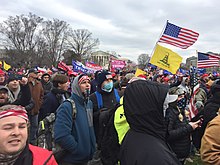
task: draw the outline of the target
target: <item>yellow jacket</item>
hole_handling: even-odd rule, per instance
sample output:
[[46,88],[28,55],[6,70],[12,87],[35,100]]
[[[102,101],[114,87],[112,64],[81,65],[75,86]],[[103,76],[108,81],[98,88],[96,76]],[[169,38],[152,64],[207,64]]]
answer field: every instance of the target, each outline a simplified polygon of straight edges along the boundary
[[114,125],[118,135],[119,143],[120,144],[121,144],[124,137],[127,132],[130,128],[128,123],[127,122],[126,118],[124,114],[123,103],[123,97],[121,97],[120,102],[120,104],[123,106],[118,107],[116,111],[115,110],[114,121]]

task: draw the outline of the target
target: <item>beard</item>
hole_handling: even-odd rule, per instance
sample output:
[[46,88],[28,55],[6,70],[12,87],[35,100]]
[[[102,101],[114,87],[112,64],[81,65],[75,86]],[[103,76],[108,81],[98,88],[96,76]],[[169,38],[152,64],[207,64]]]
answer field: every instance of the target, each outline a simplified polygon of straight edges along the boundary
[[[8,104],[9,104],[8,98],[0,98],[1,102],[0,100],[0,106],[2,106]],[[4,101],[3,102],[3,100],[4,100]]]

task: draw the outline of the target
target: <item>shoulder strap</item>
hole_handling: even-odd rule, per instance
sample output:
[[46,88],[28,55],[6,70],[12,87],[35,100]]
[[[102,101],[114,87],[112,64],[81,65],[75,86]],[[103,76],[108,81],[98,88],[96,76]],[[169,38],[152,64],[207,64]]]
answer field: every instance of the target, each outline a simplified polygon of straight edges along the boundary
[[[96,95],[98,107],[98,109],[101,109],[103,107],[103,103],[102,96],[97,90],[95,93]],[[120,97],[118,93],[117,89],[114,89],[114,92],[117,103],[120,103]]]
[[95,93],[97,99],[98,109],[101,109],[103,107],[103,103],[102,96],[97,90]]
[[64,100],[64,102],[67,101],[71,103],[72,107],[73,115],[72,113],[72,117],[75,121],[77,112],[76,108],[75,103],[72,99],[68,98],[69,99]]
[[118,93],[118,90],[116,89],[114,89],[114,92],[117,103],[120,103],[120,97]]

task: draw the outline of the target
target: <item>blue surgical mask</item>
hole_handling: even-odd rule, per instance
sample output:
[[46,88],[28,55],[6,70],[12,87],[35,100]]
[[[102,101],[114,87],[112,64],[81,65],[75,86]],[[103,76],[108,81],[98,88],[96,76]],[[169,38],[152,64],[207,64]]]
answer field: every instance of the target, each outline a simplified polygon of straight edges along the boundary
[[107,92],[111,92],[113,88],[113,82],[111,82],[104,84],[104,86],[102,88],[103,91]]

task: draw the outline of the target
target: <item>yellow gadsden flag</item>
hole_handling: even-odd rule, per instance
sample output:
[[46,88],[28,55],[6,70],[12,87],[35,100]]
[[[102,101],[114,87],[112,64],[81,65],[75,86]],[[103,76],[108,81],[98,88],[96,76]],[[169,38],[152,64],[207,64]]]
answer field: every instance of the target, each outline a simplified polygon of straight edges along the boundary
[[139,77],[137,76],[142,75],[145,74],[143,75],[148,74],[146,72],[138,68],[137,68],[135,73],[135,77]]
[[4,60],[3,62],[3,69],[7,71],[7,70],[11,68],[11,65],[7,64]]
[[182,62],[182,57],[176,53],[171,50],[161,46],[157,44],[155,49],[154,53],[151,58],[150,63],[157,66],[170,72],[173,74],[175,74],[179,67],[181,62]]

